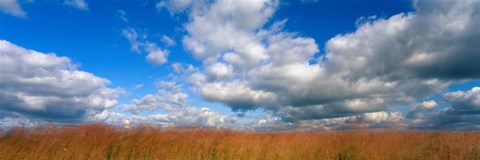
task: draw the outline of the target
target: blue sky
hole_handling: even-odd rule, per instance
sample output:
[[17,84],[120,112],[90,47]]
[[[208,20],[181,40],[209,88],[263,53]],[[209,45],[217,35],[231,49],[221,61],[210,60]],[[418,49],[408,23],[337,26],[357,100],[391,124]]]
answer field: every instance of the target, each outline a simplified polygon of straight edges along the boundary
[[357,1],[282,1],[272,0],[250,1],[153,1],[113,1],[55,0],[43,1],[7,0],[0,3],[0,30],[2,65],[0,88],[0,124],[7,127],[18,126],[34,126],[47,123],[103,123],[121,125],[149,124],[167,126],[187,126],[246,129],[251,130],[286,130],[295,129],[316,130],[349,129],[353,126],[382,129],[394,124],[403,129],[448,129],[459,130],[480,129],[480,92],[479,83],[480,73],[479,22],[474,20],[479,17],[480,4],[476,1],[379,1],[375,0]]

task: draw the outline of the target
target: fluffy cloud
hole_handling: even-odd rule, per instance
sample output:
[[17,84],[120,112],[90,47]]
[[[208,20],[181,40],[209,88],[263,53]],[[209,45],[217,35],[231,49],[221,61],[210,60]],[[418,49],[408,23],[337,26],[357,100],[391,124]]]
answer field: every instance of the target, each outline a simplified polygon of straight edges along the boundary
[[[68,58],[24,49],[2,40],[0,51],[2,66],[9,66],[1,69],[0,90],[0,116],[9,117],[0,120],[0,124],[14,124],[14,120],[26,126],[32,124],[28,118],[82,119],[87,122],[102,122],[129,126],[133,124],[155,124],[185,127],[192,126],[221,128],[225,127],[265,131],[289,129],[322,129],[383,128],[391,126],[420,129],[429,128],[480,129],[480,89],[476,87],[470,90],[444,93],[442,102],[433,99],[452,84],[479,79],[480,75],[480,29],[480,22],[474,20],[480,19],[480,2],[473,0],[451,1],[414,1],[415,12],[398,14],[387,18],[370,17],[366,20],[359,19],[355,32],[338,35],[329,40],[325,45],[325,53],[319,53],[319,47],[314,39],[283,30],[288,20],[270,21],[279,4],[277,0],[242,1],[237,0],[205,1],[180,0],[176,1],[163,1],[156,4],[157,9],[166,8],[172,15],[186,13],[189,21],[183,25],[187,34],[181,40],[186,50],[202,62],[200,67],[177,63],[171,64],[175,73],[185,76],[191,90],[205,100],[225,104],[235,111],[243,112],[237,117],[216,112],[206,107],[202,108],[192,107],[187,104],[188,95],[183,91],[183,86],[169,81],[158,82],[158,92],[146,95],[120,107],[134,115],[113,111],[120,90],[106,87],[109,81],[89,73],[77,70],[75,65]],[[120,32],[131,44],[131,50],[140,54],[147,53],[146,60],[154,65],[166,64],[169,52],[148,41],[146,35],[130,27]],[[161,40],[168,48],[176,43],[169,37],[163,36]],[[249,117],[246,113],[252,109],[266,114]],[[159,110],[165,113],[145,116],[137,115],[143,112],[153,112]],[[408,107],[410,111],[401,113]]]
[[[408,13],[401,13],[385,19],[374,19],[359,25],[355,32],[336,36],[328,41],[325,47],[326,53],[318,58],[318,47],[314,39],[283,31],[285,20],[274,22],[270,26],[266,26],[279,4],[274,0],[252,1],[226,1],[209,2],[173,1],[162,2],[161,7],[165,7],[173,14],[188,11],[190,21],[184,26],[188,33],[182,40],[184,46],[205,65],[188,79],[194,86],[193,90],[207,100],[225,104],[237,111],[253,110],[259,108],[271,111],[285,121],[294,122],[309,120],[356,116],[372,112],[380,112],[393,108],[412,105],[429,98],[454,83],[479,78],[480,68],[479,62],[480,23],[472,20],[479,18],[480,3],[476,1],[414,1],[416,12]],[[434,107],[434,103],[427,103],[424,107]]]
[[52,53],[43,53],[23,48],[4,40],[0,40],[0,63],[2,67],[0,71],[0,110],[8,115],[19,114],[29,117],[38,118],[76,121],[81,119],[87,111],[100,111],[106,109],[111,108],[117,104],[117,98],[123,91],[119,89],[108,88],[107,86],[110,82],[106,79],[98,77],[90,73],[82,71],[76,69],[76,65],[72,63],[70,59],[66,57],[60,57]]
[[266,23],[268,19],[273,13],[278,3],[277,1],[263,0],[257,1],[217,1],[204,9],[206,4],[201,5],[199,4],[194,5],[190,14],[192,21],[185,26],[189,34],[183,38],[183,42],[186,48],[191,51],[196,57],[213,61],[224,53],[222,52],[226,50],[234,51],[227,54],[230,60],[244,65],[256,63],[265,58],[261,42],[255,36],[253,32]]
[[[118,96],[124,92],[120,89],[107,88],[109,81],[87,72],[77,70],[75,65],[68,57],[60,57],[52,53],[43,53],[23,48],[3,40],[0,43],[0,64],[5,67],[0,68],[0,122],[0,130],[15,127],[31,127],[43,124],[54,123],[80,123],[84,122],[103,123],[128,127],[136,125],[159,125],[165,127],[180,127],[233,128],[236,121],[235,116],[229,116],[205,107],[201,108],[192,107],[187,105],[188,95],[183,92],[183,87],[175,82],[171,81],[159,81],[156,85],[160,88],[156,94],[149,94],[141,98],[132,100],[131,103],[122,105],[120,107],[134,114],[127,114],[115,111]],[[135,115],[141,112],[150,112],[162,109],[166,114],[153,114],[146,116]]]
[[167,50],[156,49],[148,53],[148,55],[146,57],[147,62],[151,63],[153,65],[158,66],[163,64],[167,62],[167,58],[169,53],[169,51]]
[[[412,109],[407,117],[407,118],[411,120],[410,128],[421,129],[438,129],[459,130],[463,130],[480,129],[480,87],[474,87],[467,91],[462,91],[448,92],[443,95],[443,100],[447,106],[438,110],[426,109],[418,107]],[[421,104],[419,106],[430,105],[426,102]]]
[[11,116],[0,118],[0,133],[4,132],[2,131],[7,131],[13,128],[18,127],[22,127],[26,128],[33,127],[41,125],[48,124],[47,122],[39,120],[33,120],[29,118],[28,118],[18,115],[14,116]]
[[88,4],[84,1],[86,0],[65,0],[63,3],[64,5],[76,8],[82,10],[87,10],[89,9]]
[[451,103],[452,110],[453,109],[459,114],[480,114],[480,87],[473,87],[471,90],[467,91],[459,91],[446,93],[444,96],[444,100],[450,103]]
[[131,50],[137,53],[141,53],[143,51],[148,53],[146,57],[147,62],[155,66],[159,66],[166,63],[168,61],[168,57],[169,51],[161,48],[157,46],[157,44],[150,42],[146,40],[147,36],[144,34],[138,34],[138,33],[135,29],[131,28],[129,28],[121,30],[121,35],[123,36],[129,41]]
[[480,118],[480,87],[474,87],[467,91],[463,91],[449,92],[444,94],[444,101],[449,102],[450,106],[433,114],[430,118],[426,119],[422,127],[428,127],[446,129],[455,129],[459,130],[470,129],[480,129],[480,124],[479,126]]
[[389,112],[382,111],[376,112],[366,113],[354,116],[350,116],[337,118],[322,119],[316,120],[306,120],[300,121],[292,128],[303,130],[337,130],[360,129],[382,129],[391,127],[395,127],[397,129],[403,129],[409,126],[402,121],[405,119],[404,115],[400,112]]
[[174,82],[161,81],[158,84],[160,88],[156,94],[149,94],[139,99],[132,100],[130,104],[123,105],[123,108],[132,113],[136,114],[140,112],[147,111],[163,110],[164,111],[173,111],[180,110],[183,108],[187,107],[187,101],[188,95],[182,91],[182,86],[178,85]]
[[432,100],[428,101],[424,101],[421,103],[414,106],[416,108],[424,109],[429,110],[433,109],[439,105],[434,101]]
[[[328,51],[327,56],[330,65],[334,68],[342,70],[348,70],[353,73],[355,78],[365,76],[383,76],[387,78],[405,77],[410,76],[414,78],[433,78],[450,80],[479,78],[479,66],[477,62],[480,58],[477,52],[479,48],[477,44],[480,40],[480,33],[477,29],[480,25],[480,23],[472,20],[479,17],[478,12],[474,12],[480,8],[478,1],[419,1],[415,3],[416,13],[400,14],[391,17],[387,19],[381,19],[362,25],[355,33],[338,36],[332,39],[328,42],[326,47]],[[354,65],[345,65],[354,61]]]
[[[236,124],[236,118],[233,116],[228,116],[205,107],[204,108],[187,107],[180,109],[163,114],[154,114],[146,116],[130,115],[112,111],[113,110],[105,110],[101,112],[95,112],[87,115],[84,122],[100,123],[104,123],[113,125],[122,126],[128,128],[132,127],[136,125],[145,125],[158,126],[166,128],[171,127],[188,127],[211,128],[222,128],[239,129],[235,127],[244,126],[241,124]],[[24,121],[10,121],[7,119],[2,121],[0,119],[0,124],[4,123],[9,124],[14,122],[19,123]],[[25,126],[29,124],[27,120]],[[30,125],[34,127],[34,124]]]
[[18,17],[24,18],[27,16],[26,12],[22,9],[18,1],[19,0],[4,0],[0,1],[0,11],[1,9],[3,13]]
[[260,106],[265,103],[274,102],[277,98],[275,94],[271,92],[266,92],[259,90],[255,90],[249,87],[246,82],[238,81],[234,81],[230,82],[223,82],[209,83],[205,84],[199,83],[202,87],[195,90],[207,100],[212,101],[217,101],[222,102],[230,107],[235,111],[243,111],[256,109],[256,107]]
[[149,117],[154,121],[161,122],[165,124],[169,124],[170,126],[187,127],[191,127],[214,128],[231,128],[236,121],[235,117],[225,115],[221,113],[213,111],[208,108],[202,108],[188,107],[182,110],[168,114],[160,115],[153,115]]
[[233,70],[232,66],[229,66],[224,63],[218,62],[219,63],[215,63],[206,67],[206,73],[209,77],[209,78],[217,80],[218,79],[228,79],[232,78],[233,74]]
[[122,121],[119,117],[128,118],[128,124],[157,124],[166,127],[191,127],[214,128],[230,128],[236,125],[236,118],[233,116],[228,116],[222,113],[214,111],[206,107],[200,108],[192,107],[187,104],[188,99],[188,95],[183,92],[183,86],[180,85],[173,81],[158,81],[157,85],[159,89],[156,94],[149,94],[139,99],[132,100],[130,104],[125,104],[120,107],[134,114],[142,112],[152,112],[160,110],[164,112],[164,114],[151,114],[144,117],[133,115],[135,116],[130,116],[110,111],[105,112],[91,116],[94,121],[113,122],[116,124],[125,125],[126,122]]
[[148,125],[148,119],[145,117],[136,115],[132,115],[116,112],[111,109],[107,109],[100,112],[88,112],[83,120],[84,123],[102,123],[110,125],[121,126],[126,127],[124,128],[129,128],[136,125]]

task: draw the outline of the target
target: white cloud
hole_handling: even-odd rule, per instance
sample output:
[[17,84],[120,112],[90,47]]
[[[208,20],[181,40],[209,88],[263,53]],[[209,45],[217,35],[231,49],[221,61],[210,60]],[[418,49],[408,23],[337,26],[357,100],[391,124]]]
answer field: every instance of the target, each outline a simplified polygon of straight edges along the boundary
[[305,120],[299,121],[297,125],[292,128],[302,130],[337,130],[360,129],[382,129],[391,127],[395,127],[395,129],[405,129],[409,126],[402,121],[406,118],[401,112],[389,112],[382,111],[376,112],[366,113],[354,116],[350,116],[337,118],[331,118],[315,120]]
[[0,82],[0,111],[11,113],[19,113],[26,116],[32,117],[52,119],[64,119],[79,120],[88,110],[102,110],[111,108],[117,104],[117,98],[123,91],[120,89],[108,88],[109,81],[105,79],[84,71],[77,70],[76,65],[72,63],[70,59],[66,57],[60,57],[52,53],[43,53],[23,48],[4,40],[0,40],[0,53],[1,57],[0,62],[1,66],[3,66],[0,70],[1,77]]
[[84,1],[86,0],[64,0],[63,4],[67,6],[73,7],[81,10],[88,10],[89,8],[88,4]]
[[174,40],[169,37],[165,35],[163,35],[161,39],[162,42],[167,46],[174,46],[176,43]]
[[452,84],[463,80],[480,78],[480,67],[477,63],[480,59],[477,53],[480,49],[476,43],[480,42],[480,23],[470,20],[479,17],[480,2],[474,1],[457,2],[453,1],[415,1],[416,12],[398,14],[385,19],[373,19],[361,24],[355,32],[336,36],[325,43],[326,55],[315,58],[319,50],[314,39],[283,31],[286,20],[275,22],[270,26],[265,26],[277,8],[278,2],[273,0],[255,1],[227,1],[175,3],[171,1],[163,2],[162,6],[176,13],[188,11],[190,21],[184,26],[188,33],[182,40],[184,46],[196,57],[202,60],[203,64],[199,71],[190,76],[189,80],[194,86],[193,90],[207,100],[226,104],[234,110],[250,110],[261,108],[271,111],[287,120],[296,121],[361,115],[370,112],[378,112],[401,106],[410,106],[429,98]]
[[[480,17],[480,3],[474,0],[456,1],[414,1],[415,12],[398,14],[387,18],[372,17],[358,24],[355,32],[338,35],[328,41],[324,47],[326,53],[319,56],[319,48],[314,39],[283,30],[286,20],[269,23],[280,2],[273,0],[245,1],[228,0],[220,1],[184,1],[164,1],[157,3],[157,8],[166,8],[171,14],[188,13],[188,21],[184,26],[187,33],[182,39],[183,46],[202,62],[201,67],[176,63],[172,64],[175,73],[184,75],[192,90],[206,100],[226,104],[235,111],[263,110],[268,114],[248,120],[235,118],[206,108],[191,107],[186,103],[188,96],[175,82],[158,82],[158,93],[146,95],[121,106],[132,113],[149,112],[159,110],[167,113],[144,117],[113,112],[111,107],[118,93],[115,89],[106,88],[108,81],[85,72],[78,71],[68,58],[45,54],[36,55],[34,51],[21,51],[28,53],[32,52],[32,56],[18,60],[25,64],[14,70],[2,69],[2,77],[4,72],[15,75],[1,80],[3,86],[12,86],[13,90],[2,89],[0,97],[3,111],[9,113],[13,110],[6,106],[21,106],[15,111],[27,115],[41,117],[47,114],[70,116],[87,114],[94,121],[114,122],[129,125],[136,123],[156,123],[168,126],[237,127],[244,125],[256,129],[288,129],[292,128],[335,129],[346,129],[358,127],[373,128],[384,128],[394,124],[404,127],[419,128],[435,127],[442,128],[454,127],[465,128],[479,127],[480,113],[478,87],[467,91],[451,92],[444,94],[443,101],[451,106],[444,109],[435,101],[428,100],[452,84],[480,78],[479,54],[480,22],[474,21]],[[121,33],[129,40],[132,52],[147,52],[146,60],[155,65],[167,63],[168,51],[148,41],[146,35],[132,28],[126,28]],[[84,102],[80,105],[72,105],[73,111],[54,110],[47,104],[74,104]],[[413,106],[412,111],[405,114],[393,111],[404,106]],[[176,42],[165,35],[162,40],[167,48]],[[2,63],[13,65],[18,62],[14,59],[2,59]],[[55,92],[50,88],[61,88],[63,92]],[[25,75],[20,82],[16,74]],[[51,83],[53,78],[57,84],[70,84],[59,86]],[[78,84],[85,85],[77,90]],[[23,85],[9,85],[13,82]]]
[[161,65],[167,62],[168,61],[167,59],[169,52],[168,50],[163,50],[158,47],[155,43],[152,43],[147,41],[145,42],[144,43],[144,50],[149,53],[148,54],[146,57],[147,62],[151,63],[152,65],[157,66]]
[[153,115],[149,117],[155,121],[163,122],[172,126],[188,127],[223,128],[231,128],[232,124],[236,122],[235,117],[227,116],[221,113],[213,111],[208,108],[201,108],[189,107],[179,111],[168,114],[162,115]]
[[189,76],[187,80],[189,82],[197,86],[199,86],[205,83],[206,80],[206,76],[204,74],[200,73],[196,72],[198,73],[194,73]]
[[[92,112],[87,115],[84,121],[85,122],[104,123],[114,125],[122,126],[126,128],[129,128],[136,125],[143,125],[141,126],[150,125],[164,128],[173,127],[188,127],[211,128],[226,128],[238,130],[240,128],[236,128],[244,125],[240,124],[237,124],[236,118],[232,116],[224,115],[223,113],[217,112],[205,107],[201,108],[191,107],[186,107],[181,109],[168,112],[164,114],[153,114],[146,116],[130,115],[112,111],[113,110],[105,110],[101,112]],[[0,125],[2,122],[0,119]],[[246,127],[249,129],[251,127]]]
[[474,87],[469,90],[465,91],[460,91],[448,92],[443,95],[443,100],[445,104],[448,104],[448,106],[444,108],[440,108],[436,110],[428,109],[423,109],[418,107],[414,108],[409,112],[407,118],[411,119],[410,128],[419,129],[437,129],[460,130],[476,130],[480,129],[480,125],[477,124],[480,120],[480,87]]
[[6,117],[0,118],[0,132],[5,131],[7,131],[13,128],[20,127],[27,128],[31,127],[35,127],[44,124],[48,124],[47,122],[36,119],[34,120],[18,115],[11,117]]
[[231,128],[235,125],[236,119],[234,116],[228,116],[222,113],[214,111],[206,107],[200,108],[192,107],[187,104],[188,99],[188,95],[183,92],[183,86],[180,85],[173,81],[160,81],[156,83],[159,88],[156,94],[149,94],[139,99],[132,100],[129,104],[125,104],[120,107],[134,114],[137,114],[141,112],[152,112],[160,110],[164,112],[164,114],[151,114],[145,117],[140,117],[135,115],[131,116],[110,111],[106,111],[92,115],[92,121],[106,121],[115,122],[118,124],[122,125],[121,117],[128,118],[129,123],[150,124],[159,124],[163,127],[190,127],[223,128]]
[[183,42],[186,48],[191,51],[196,57],[213,60],[226,53],[222,53],[223,50],[235,50],[229,53],[231,60],[246,64],[255,63],[265,58],[265,55],[261,53],[263,48],[261,42],[251,33],[266,23],[268,19],[273,13],[278,3],[277,1],[263,0],[257,1],[218,1],[208,6],[208,9],[199,9],[207,4],[195,5],[190,14],[192,21],[185,26],[189,34],[183,38]]
[[424,109],[430,110],[435,108],[439,105],[433,100],[429,100],[431,101],[424,101],[421,103],[416,105],[415,107],[419,108]]
[[148,53],[148,55],[146,57],[147,61],[153,65],[158,66],[163,64],[167,62],[167,57],[169,53],[167,50],[163,50],[159,49]]
[[180,74],[190,74],[195,71],[199,69],[195,67],[191,64],[184,64],[180,63],[176,62],[178,63],[173,63],[171,66],[175,73]]
[[158,84],[159,85],[159,89],[156,94],[149,94],[139,99],[133,99],[130,104],[125,104],[121,107],[132,113],[135,114],[148,111],[149,112],[157,110],[167,111],[170,112],[180,110],[187,107],[187,103],[188,95],[182,91],[181,86],[173,82],[160,81]]
[[135,115],[130,115],[117,112],[116,112],[111,109],[107,109],[100,112],[88,112],[85,117],[83,121],[85,123],[102,123],[110,125],[122,126],[126,128],[129,128],[136,125],[151,125],[146,117]]
[[480,87],[474,87],[467,91],[463,91],[449,92],[445,94],[444,95],[444,100],[451,103],[452,104],[452,108],[457,110],[460,111],[470,111],[470,113],[477,111],[480,115]]
[[3,0],[1,1],[0,2],[0,11],[1,9],[3,13],[18,17],[22,18],[26,18],[27,14],[21,7],[18,0]]
[[150,42],[146,40],[147,36],[145,35],[139,35],[137,31],[132,28],[129,28],[121,30],[121,35],[125,37],[129,42],[131,46],[130,48],[133,52],[140,53],[143,51],[148,53],[146,57],[147,62],[155,66],[159,66],[166,63],[168,61],[168,57],[169,51],[165,49],[162,49],[157,46],[157,44]]
[[217,79],[223,79],[227,78],[228,79],[232,78],[233,74],[233,69],[231,66],[227,66],[226,64],[219,62],[218,62],[206,67],[206,74],[216,80]]
[[140,53],[140,47],[144,46],[143,45],[143,43],[138,39],[142,37],[143,36],[139,36],[135,29],[131,28],[129,28],[121,30],[121,35],[125,37],[129,42],[131,46],[131,50],[135,52]]
[[250,110],[255,109],[263,104],[274,103],[277,99],[275,93],[258,90],[255,90],[249,87],[247,83],[245,82],[235,80],[231,82],[217,82],[202,84],[200,81],[201,86],[196,90],[201,96],[207,100],[221,102],[226,104],[234,110]]

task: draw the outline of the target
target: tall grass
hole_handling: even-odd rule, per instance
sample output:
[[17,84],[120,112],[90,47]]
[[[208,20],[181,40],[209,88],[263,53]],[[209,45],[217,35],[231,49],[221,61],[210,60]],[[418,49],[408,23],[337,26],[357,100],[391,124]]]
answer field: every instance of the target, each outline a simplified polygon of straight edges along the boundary
[[24,159],[35,160],[70,159],[120,159],[217,159],[303,159],[396,159],[480,159],[480,132],[407,132],[397,131],[371,132],[367,131],[351,132],[305,132],[271,133],[241,132],[222,130],[180,129],[163,130],[146,127],[142,127],[135,129],[122,129],[101,125],[85,125],[73,127],[43,127],[32,129],[17,128],[0,135],[0,159],[11,160]]

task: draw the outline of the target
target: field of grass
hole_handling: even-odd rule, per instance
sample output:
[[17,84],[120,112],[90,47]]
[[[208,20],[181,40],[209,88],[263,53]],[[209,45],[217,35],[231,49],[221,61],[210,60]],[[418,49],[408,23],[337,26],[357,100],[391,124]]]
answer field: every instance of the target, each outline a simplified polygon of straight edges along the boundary
[[282,159],[337,159],[417,159],[421,160],[430,159],[480,159],[480,132],[425,132],[379,131],[337,132],[304,132],[270,133],[244,132],[222,130],[178,129],[163,130],[145,127],[134,129],[119,129],[102,125],[84,125],[73,127],[46,127],[31,129],[16,129],[0,134],[0,159],[9,160],[17,160],[21,159],[36,160],[71,159],[90,159],[94,160],[105,159],[203,159],[269,159],[273,160]]

